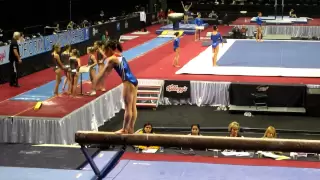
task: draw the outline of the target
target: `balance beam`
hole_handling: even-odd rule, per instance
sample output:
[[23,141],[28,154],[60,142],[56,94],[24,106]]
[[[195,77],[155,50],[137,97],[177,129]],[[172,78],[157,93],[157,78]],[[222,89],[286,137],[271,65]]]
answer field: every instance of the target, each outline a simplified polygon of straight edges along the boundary
[[97,144],[122,145],[137,145],[152,146],[175,147],[179,147],[199,149],[223,149],[244,150],[267,151],[297,152],[320,153],[320,141],[316,140],[282,139],[253,138],[239,138],[211,136],[199,136],[181,135],[149,134],[116,134],[112,132],[104,132],[82,131],[78,131],[75,135],[75,141],[81,145]]

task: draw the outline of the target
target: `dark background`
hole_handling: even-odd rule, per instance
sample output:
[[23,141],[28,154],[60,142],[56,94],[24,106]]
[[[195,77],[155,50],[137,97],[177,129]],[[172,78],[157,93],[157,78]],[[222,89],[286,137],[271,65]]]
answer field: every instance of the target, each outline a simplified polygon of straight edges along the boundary
[[[0,0],[0,5],[1,9],[0,14],[0,28],[6,30],[15,30],[24,31],[24,27],[31,27],[43,25],[51,25],[55,22],[63,23],[64,22],[68,22],[70,19],[70,0],[39,1],[19,1],[19,2],[11,0]],[[83,19],[99,19],[100,15],[100,11],[103,10],[105,14],[105,17],[117,16],[122,14],[123,11],[128,12],[127,13],[135,11],[135,6],[138,5],[146,6],[149,2],[149,0],[122,1],[116,0],[115,1],[109,0],[105,1],[93,0],[72,0],[71,13],[72,20],[76,22]]]

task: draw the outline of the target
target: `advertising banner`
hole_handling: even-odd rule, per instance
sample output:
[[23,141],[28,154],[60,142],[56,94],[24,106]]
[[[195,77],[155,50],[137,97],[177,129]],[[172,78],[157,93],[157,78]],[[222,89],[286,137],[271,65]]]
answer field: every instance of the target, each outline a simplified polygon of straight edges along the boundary
[[21,54],[22,59],[41,54],[52,50],[52,46],[55,44],[59,44],[62,47],[69,44],[71,45],[83,42],[87,40],[89,40],[89,32],[88,28],[84,28],[82,29],[72,30],[57,34],[46,36],[31,39],[19,44],[20,56]]
[[9,47],[8,45],[6,46],[0,46],[0,65],[4,64],[9,63]]
[[164,84],[164,97],[178,99],[187,99],[191,97],[190,85],[190,81],[178,81],[166,80]]

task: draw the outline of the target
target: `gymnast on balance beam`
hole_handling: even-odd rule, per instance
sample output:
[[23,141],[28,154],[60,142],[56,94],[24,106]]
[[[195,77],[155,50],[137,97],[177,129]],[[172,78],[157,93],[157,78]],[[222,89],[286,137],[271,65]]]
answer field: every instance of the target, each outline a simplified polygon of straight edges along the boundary
[[128,63],[126,59],[122,55],[122,48],[121,44],[117,41],[110,41],[105,44],[104,55],[107,57],[106,62],[107,62],[103,69],[94,79],[92,83],[92,90],[91,95],[95,95],[96,93],[97,84],[114,69],[115,69],[118,74],[122,80],[123,84],[123,98],[125,105],[125,112],[124,117],[123,128],[116,132],[122,134],[130,134],[134,133],[134,128],[135,122],[137,118],[137,109],[136,105],[137,97],[137,91],[138,81],[131,71]]

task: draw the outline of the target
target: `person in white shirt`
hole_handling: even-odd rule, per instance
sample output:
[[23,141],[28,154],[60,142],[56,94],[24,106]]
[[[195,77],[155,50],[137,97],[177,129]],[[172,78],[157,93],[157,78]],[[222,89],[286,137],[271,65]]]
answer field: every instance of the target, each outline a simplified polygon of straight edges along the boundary
[[145,10],[142,6],[140,13],[139,11],[140,17],[141,31],[146,32],[147,32],[146,25],[146,15]]

